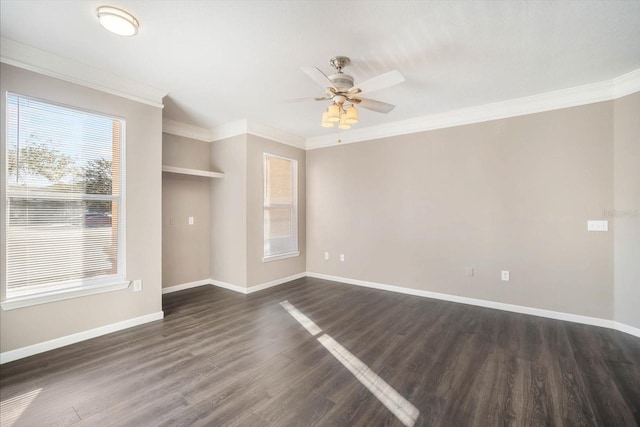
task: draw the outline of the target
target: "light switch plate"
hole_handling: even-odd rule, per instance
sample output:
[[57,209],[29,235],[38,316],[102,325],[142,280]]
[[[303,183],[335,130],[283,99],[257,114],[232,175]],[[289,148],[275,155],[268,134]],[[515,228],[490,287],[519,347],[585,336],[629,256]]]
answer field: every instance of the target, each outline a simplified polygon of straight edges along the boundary
[[194,225],[194,218],[195,217],[191,216],[189,217],[188,218],[188,224],[190,225]]
[[604,232],[608,231],[608,221],[606,220],[590,220],[588,221],[587,222],[587,230],[590,231],[604,231]]
[[510,275],[509,271],[501,271],[501,280],[504,281],[509,281],[510,277]]
[[329,260],[329,252],[324,252],[324,258],[325,260]]
[[142,291],[142,280],[138,279],[140,280],[134,280],[133,283],[133,292],[138,292]]

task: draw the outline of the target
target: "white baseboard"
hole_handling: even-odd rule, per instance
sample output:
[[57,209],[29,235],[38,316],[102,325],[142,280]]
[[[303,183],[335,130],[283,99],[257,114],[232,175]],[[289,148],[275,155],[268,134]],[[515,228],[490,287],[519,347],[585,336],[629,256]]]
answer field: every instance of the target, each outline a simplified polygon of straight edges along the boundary
[[640,329],[611,320],[549,310],[517,305],[472,298],[433,292],[379,283],[317,273],[307,272],[307,276],[310,277],[376,289],[454,302],[530,315],[584,324],[618,330],[635,336],[640,337]]
[[615,321],[615,329],[617,330],[640,338],[640,328],[636,328],[632,326],[619,322]]
[[243,286],[233,284],[216,280],[210,278],[209,283],[209,284],[225,289],[229,290],[243,294],[247,294],[247,288]]
[[[640,329],[620,322],[580,315],[484,300],[409,288],[330,275],[310,272],[297,274],[247,288],[237,285],[210,279],[206,279],[174,286],[162,289],[163,294],[205,285],[212,285],[244,294],[248,294],[289,282],[304,277],[310,277],[376,289],[453,302],[555,319],[614,329],[640,338]],[[6,363],[65,346],[150,322],[163,319],[164,315],[162,311],[100,327],[10,351],[0,353],[0,364]]]
[[249,287],[246,293],[252,293],[283,284],[300,278],[306,277],[308,273],[304,272],[300,273],[261,284]]
[[212,285],[244,294],[249,294],[269,288],[273,287],[307,276],[307,272],[303,272],[297,274],[277,279],[272,281],[249,287],[248,288],[243,286],[233,284],[212,279],[207,282]]
[[204,280],[195,281],[164,288],[162,290],[162,294],[166,294],[179,291],[196,287],[206,285],[211,285],[212,279],[202,279]]
[[164,313],[161,311],[154,313],[103,326],[36,344],[5,352],[0,354],[0,364],[6,363],[58,348],[104,335],[150,322],[163,319]]

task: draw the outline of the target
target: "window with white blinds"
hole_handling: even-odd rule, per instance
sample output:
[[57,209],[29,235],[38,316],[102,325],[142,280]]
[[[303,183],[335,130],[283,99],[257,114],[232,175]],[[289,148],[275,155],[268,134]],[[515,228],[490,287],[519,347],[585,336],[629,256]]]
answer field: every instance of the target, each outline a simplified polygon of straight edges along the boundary
[[105,286],[123,278],[123,224],[122,205],[123,177],[121,158],[124,146],[124,120],[8,93],[6,113],[6,175],[4,228],[6,247],[6,299],[50,294],[61,290],[84,289]]
[[299,255],[298,248],[297,223],[297,162],[298,161],[265,153],[264,158],[264,256],[263,261],[267,261],[286,257]]

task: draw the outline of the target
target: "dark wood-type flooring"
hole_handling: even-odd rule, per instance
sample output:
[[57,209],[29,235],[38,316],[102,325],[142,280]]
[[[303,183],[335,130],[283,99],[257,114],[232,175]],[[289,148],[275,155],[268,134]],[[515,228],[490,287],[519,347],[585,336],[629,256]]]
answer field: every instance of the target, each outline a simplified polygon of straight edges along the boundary
[[415,425],[452,426],[543,426],[634,426],[640,422],[640,339],[606,329],[345,285],[316,279],[305,278],[247,296],[209,286],[164,295],[165,319],[0,366],[0,399],[3,403],[2,426],[10,425],[9,411],[33,398],[14,425],[156,426],[160,425],[263,426],[298,425],[357,426],[402,425],[399,420],[278,303],[287,300],[374,371],[421,412]]

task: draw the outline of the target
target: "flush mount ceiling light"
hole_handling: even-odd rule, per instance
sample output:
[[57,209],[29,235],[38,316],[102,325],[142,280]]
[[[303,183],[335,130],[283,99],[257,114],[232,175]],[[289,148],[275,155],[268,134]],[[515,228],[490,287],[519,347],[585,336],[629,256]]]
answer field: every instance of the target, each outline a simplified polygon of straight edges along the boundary
[[123,36],[132,36],[138,34],[139,23],[137,19],[129,13],[123,10],[109,6],[102,6],[97,8],[97,14],[100,24],[106,29],[116,34]]

